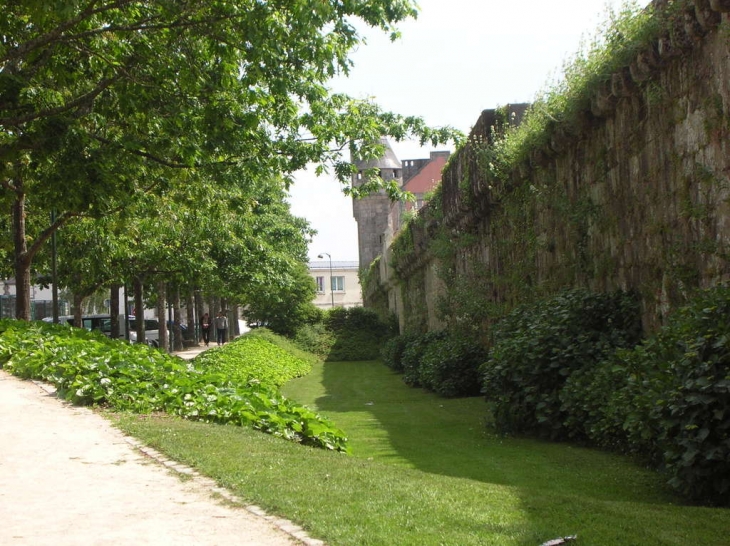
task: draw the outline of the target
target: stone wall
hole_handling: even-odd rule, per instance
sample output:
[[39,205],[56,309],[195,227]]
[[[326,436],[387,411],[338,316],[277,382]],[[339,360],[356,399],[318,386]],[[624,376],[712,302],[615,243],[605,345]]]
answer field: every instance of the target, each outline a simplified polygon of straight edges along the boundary
[[[546,144],[531,151],[528,159],[515,168],[502,187],[493,188],[484,170],[484,149],[496,120],[494,111],[483,113],[467,145],[456,153],[445,170],[442,185],[443,217],[425,211],[407,235],[413,251],[393,263],[399,283],[387,278],[384,284],[399,293],[404,315],[400,323],[409,329],[435,329],[458,317],[453,304],[459,284],[470,278],[471,288],[479,287],[482,305],[512,305],[522,300],[578,285],[599,291],[621,288],[634,290],[641,294],[645,326],[655,329],[669,310],[685,301],[692,290],[726,280],[730,274],[730,39],[729,0],[696,0],[681,16],[672,29],[610,77],[592,97],[578,124],[551,126]],[[453,235],[453,263],[440,265],[433,250],[437,233]],[[452,294],[451,314],[439,315],[439,294]],[[466,309],[473,294],[459,304]],[[659,10],[666,2],[654,2]]]

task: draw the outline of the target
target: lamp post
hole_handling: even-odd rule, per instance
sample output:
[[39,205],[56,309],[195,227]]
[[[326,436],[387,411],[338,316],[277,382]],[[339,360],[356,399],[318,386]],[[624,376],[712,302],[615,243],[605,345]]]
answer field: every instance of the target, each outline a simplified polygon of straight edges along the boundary
[[333,280],[332,263],[331,254],[324,252],[320,254],[319,253],[318,258],[322,259],[326,255],[329,259],[330,280],[331,296],[331,304],[334,309],[334,287]]

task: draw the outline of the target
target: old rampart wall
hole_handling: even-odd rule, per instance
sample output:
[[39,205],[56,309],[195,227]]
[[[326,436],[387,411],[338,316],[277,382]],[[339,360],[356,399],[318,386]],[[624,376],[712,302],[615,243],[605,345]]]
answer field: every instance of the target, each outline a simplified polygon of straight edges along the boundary
[[[730,67],[730,0],[696,0],[682,13],[668,32],[636,54],[632,61],[610,75],[590,99],[576,124],[552,123],[543,144],[535,148],[499,182],[489,175],[490,143],[503,112],[486,111],[475,126],[466,145],[455,153],[444,171],[440,211],[429,206],[384,255],[375,281],[365,287],[366,304],[388,306],[399,314],[402,330],[422,331],[440,328],[447,322],[461,321],[470,326],[487,320],[519,302],[570,287],[584,287],[599,291],[621,288],[635,290],[641,295],[645,325],[652,330],[672,308],[684,302],[693,289],[714,284],[730,276]],[[661,9],[665,2],[654,2]]]

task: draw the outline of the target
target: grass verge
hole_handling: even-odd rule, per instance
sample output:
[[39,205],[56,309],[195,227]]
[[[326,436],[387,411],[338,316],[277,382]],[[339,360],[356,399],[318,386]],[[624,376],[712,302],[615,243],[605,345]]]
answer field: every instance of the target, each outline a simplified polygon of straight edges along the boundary
[[445,400],[403,385],[400,378],[378,362],[338,363],[315,364],[311,375],[288,382],[283,394],[324,413],[350,435],[352,456],[303,447],[243,428],[189,422],[173,418],[122,416],[117,419],[120,428],[176,459],[195,467],[243,498],[298,523],[331,545],[535,545],[559,536],[578,534],[580,545],[725,545],[730,524],[730,510],[680,506],[663,485],[661,476],[614,455],[565,445],[503,438],[490,434],[483,421],[486,410],[480,398]]

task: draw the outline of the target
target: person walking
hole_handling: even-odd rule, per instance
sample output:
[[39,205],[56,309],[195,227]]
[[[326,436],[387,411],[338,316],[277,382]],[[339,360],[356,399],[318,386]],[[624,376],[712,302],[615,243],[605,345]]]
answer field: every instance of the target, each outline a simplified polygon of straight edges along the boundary
[[217,344],[220,346],[226,342],[226,335],[228,326],[228,322],[227,318],[224,314],[223,311],[219,311],[218,315],[215,320],[215,324],[217,335]]
[[204,313],[200,321],[201,333],[203,342],[206,347],[209,345],[210,334],[211,320],[208,313]]

